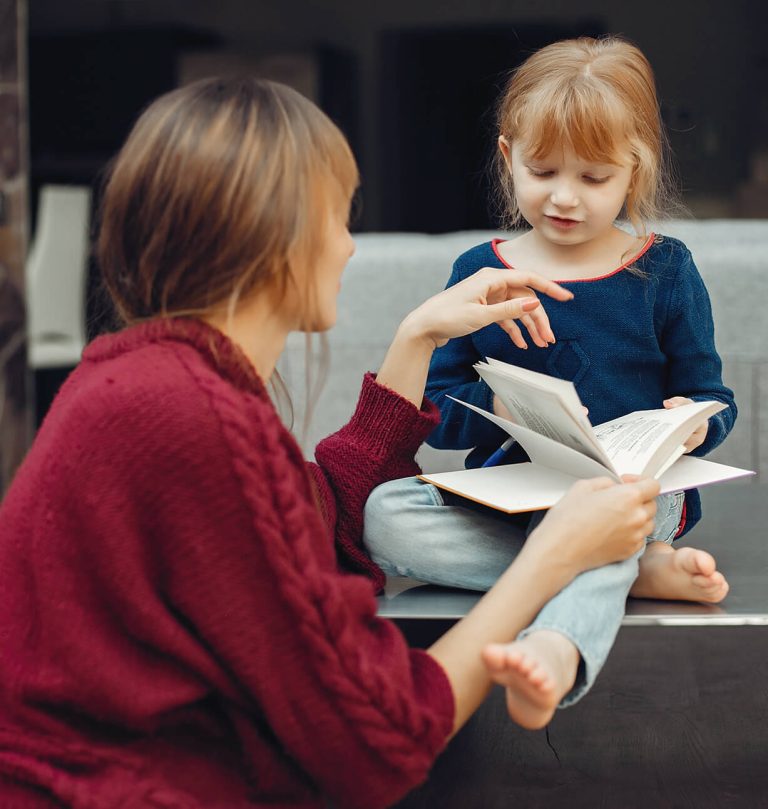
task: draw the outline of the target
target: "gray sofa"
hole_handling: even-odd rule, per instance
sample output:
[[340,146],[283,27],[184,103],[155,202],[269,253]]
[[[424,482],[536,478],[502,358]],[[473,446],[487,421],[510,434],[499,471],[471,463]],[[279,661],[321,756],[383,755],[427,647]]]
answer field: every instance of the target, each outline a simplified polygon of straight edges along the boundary
[[[695,806],[699,809],[764,805],[768,781],[764,764],[768,743],[768,724],[749,720],[766,712],[764,680],[768,613],[765,600],[768,553],[762,528],[768,521],[763,488],[750,479],[709,489],[705,494],[706,517],[696,535],[696,545],[714,551],[733,588],[725,606],[633,600],[606,666],[589,697],[566,711],[559,711],[546,732],[522,731],[507,718],[502,689],[495,689],[466,727],[450,743],[425,784],[398,805],[398,809],[500,809],[517,805],[537,809],[596,807]],[[363,372],[377,369],[398,322],[412,307],[444,286],[454,258],[466,248],[498,234],[469,232],[431,236],[420,234],[363,234],[356,237],[357,250],[343,278],[337,327],[329,334],[330,366],[325,389],[315,410],[304,448],[309,457],[317,440],[346,422],[354,406]],[[735,390],[740,416],[731,435],[712,457],[726,463],[768,472],[768,329],[763,314],[768,296],[768,221],[675,221],[653,229],[682,239],[691,249],[711,294],[725,382]],[[379,614],[395,619],[412,644],[426,647],[477,601],[478,593],[413,586],[414,582],[393,579],[379,602]],[[290,343],[281,367],[298,401],[304,386],[305,341],[297,335]],[[463,454],[422,448],[418,457],[426,470],[461,468]],[[739,529],[733,515],[743,512],[749,516]]]
[[[357,249],[343,277],[337,326],[329,333],[330,364],[324,389],[315,410],[303,445],[309,458],[317,441],[343,424],[352,412],[364,371],[377,369],[399,321],[415,305],[444,286],[456,256],[469,247],[500,234],[493,232],[474,231],[432,235],[408,233],[358,234],[355,238]],[[689,247],[709,289],[715,318],[717,344],[724,362],[724,382],[734,389],[739,412],[737,424],[727,441],[710,458],[765,473],[768,469],[768,328],[764,314],[768,298],[768,221],[732,220],[677,221],[661,223],[653,231],[681,238]],[[294,425],[300,429],[302,422],[306,346],[303,337],[294,334],[279,367],[299,408]],[[424,446],[418,456],[426,471],[462,468],[464,453],[440,451]]]

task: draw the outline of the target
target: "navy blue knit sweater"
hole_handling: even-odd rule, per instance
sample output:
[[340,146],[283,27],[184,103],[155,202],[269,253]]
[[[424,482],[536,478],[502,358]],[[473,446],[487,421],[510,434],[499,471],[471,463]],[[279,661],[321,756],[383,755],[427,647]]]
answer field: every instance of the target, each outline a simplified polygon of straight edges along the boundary
[[[722,384],[720,359],[715,347],[712,314],[708,294],[688,249],[677,239],[652,235],[630,265],[640,273],[628,271],[626,265],[597,279],[559,282],[575,294],[569,303],[543,299],[556,340],[553,346],[538,349],[528,338],[528,350],[518,349],[500,327],[493,325],[465,337],[452,340],[434,353],[426,392],[441,410],[442,420],[427,441],[436,448],[473,449],[466,460],[469,467],[479,466],[508,436],[489,421],[447,398],[446,393],[491,411],[493,393],[471,367],[481,358],[493,357],[518,366],[573,381],[594,425],[636,410],[660,408],[664,399],[680,395],[697,401],[718,400],[728,407],[710,419],[706,441],[691,454],[702,457],[721,443],[732,429],[737,413],[732,391]],[[496,250],[497,240],[474,247],[457,258],[447,287],[457,283],[482,267],[508,267]],[[701,507],[697,491],[687,493],[684,534],[700,519]],[[508,460],[521,460],[522,453],[511,453]]]

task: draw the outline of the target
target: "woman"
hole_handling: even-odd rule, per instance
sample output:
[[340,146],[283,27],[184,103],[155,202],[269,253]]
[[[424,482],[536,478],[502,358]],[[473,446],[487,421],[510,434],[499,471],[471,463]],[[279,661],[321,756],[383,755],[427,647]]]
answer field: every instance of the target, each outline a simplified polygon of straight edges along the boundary
[[423,394],[429,360],[436,345],[496,321],[509,330],[512,318],[525,317],[531,328],[549,328],[533,289],[564,301],[569,293],[533,274],[483,271],[419,306],[402,322],[377,377],[367,376],[351,423],[317,446],[317,464],[306,464],[291,434],[283,426],[265,390],[289,331],[322,332],[334,324],[340,276],[354,248],[346,224],[358,172],[343,136],[315,106],[284,86],[249,80],[205,81],[162,96],[140,118],[115,162],[104,196],[97,256],[125,330],[95,340],[61,391],[0,510],[0,564],[7,585],[0,595],[3,670],[0,709],[0,805],[108,807],[387,806],[425,778],[433,759],[484,698],[491,684],[480,654],[489,643],[510,641],[544,603],[581,571],[637,552],[652,522],[657,484],[646,480],[618,486],[606,480],[580,483],[546,518],[515,562],[474,610],[426,651],[410,650],[393,624],[377,618],[374,592],[384,577],[361,549],[362,511],[368,492],[384,480],[415,473],[414,453],[438,418]]

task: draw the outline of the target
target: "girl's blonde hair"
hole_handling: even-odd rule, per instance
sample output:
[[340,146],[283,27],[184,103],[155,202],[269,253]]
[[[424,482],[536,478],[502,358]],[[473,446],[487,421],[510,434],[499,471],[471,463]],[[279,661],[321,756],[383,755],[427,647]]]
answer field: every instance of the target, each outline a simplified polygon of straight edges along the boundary
[[319,243],[329,206],[338,199],[348,201],[358,183],[357,165],[342,132],[311,102],[286,85],[245,77],[234,79],[206,79],[168,93],[152,103],[140,117],[115,160],[104,191],[96,253],[106,285],[123,323],[154,317],[203,314],[225,303],[232,312],[238,300],[261,286],[274,285],[284,296],[290,284],[297,284],[292,267],[311,255],[311,248]]
[[[555,148],[568,147],[583,159],[600,163],[615,163],[625,159],[628,150],[633,162],[633,174],[623,214],[639,234],[644,231],[645,223],[667,213],[674,205],[676,196],[669,148],[661,118],[652,69],[647,59],[637,47],[618,37],[596,39],[585,37],[553,43],[533,54],[512,74],[498,107],[497,116],[498,133],[510,144],[519,140],[534,159],[541,159]],[[495,172],[500,194],[499,207],[503,225],[515,228],[521,220],[509,169],[502,154],[495,155]]]

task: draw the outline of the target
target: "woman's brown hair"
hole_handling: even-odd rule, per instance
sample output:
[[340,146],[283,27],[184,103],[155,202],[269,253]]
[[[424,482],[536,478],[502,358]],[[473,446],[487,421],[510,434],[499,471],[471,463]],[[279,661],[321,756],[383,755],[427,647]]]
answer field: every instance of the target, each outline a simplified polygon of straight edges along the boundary
[[239,299],[262,285],[272,285],[284,294],[293,281],[292,263],[307,256],[319,237],[333,193],[349,200],[359,180],[356,164],[342,132],[311,102],[285,85],[247,77],[235,79],[207,79],[170,92],[153,102],[140,117],[115,160],[104,191],[96,253],[106,285],[124,324],[151,317],[202,314],[225,303],[232,310]]

